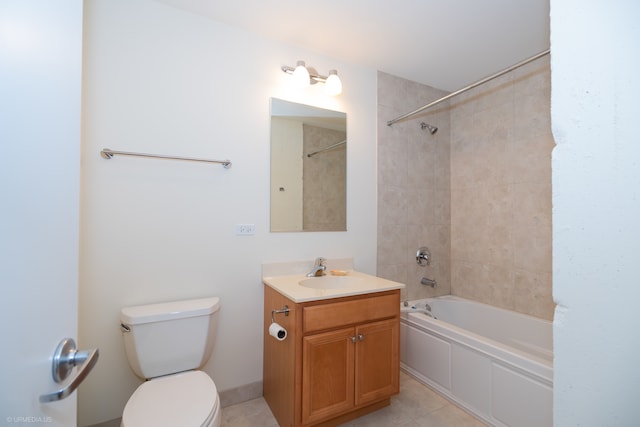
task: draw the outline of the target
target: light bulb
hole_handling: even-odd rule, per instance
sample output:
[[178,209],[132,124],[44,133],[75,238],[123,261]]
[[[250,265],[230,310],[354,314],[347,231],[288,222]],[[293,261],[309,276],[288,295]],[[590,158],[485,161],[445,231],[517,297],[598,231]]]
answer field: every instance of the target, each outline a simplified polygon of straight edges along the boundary
[[324,91],[326,95],[332,96],[336,96],[342,92],[342,84],[340,79],[337,74],[337,70],[330,70],[329,75],[326,80],[325,85]]
[[292,75],[293,86],[301,89],[306,87],[310,85],[310,76],[304,61],[297,61],[296,67]]

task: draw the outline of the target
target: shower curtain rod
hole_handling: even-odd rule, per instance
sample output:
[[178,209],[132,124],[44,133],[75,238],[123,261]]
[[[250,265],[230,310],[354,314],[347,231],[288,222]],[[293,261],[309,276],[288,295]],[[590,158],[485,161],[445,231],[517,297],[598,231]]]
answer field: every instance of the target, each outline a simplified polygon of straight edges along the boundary
[[537,59],[550,53],[550,49],[548,49],[520,62],[500,71],[482,79],[463,88],[449,94],[437,100],[423,106],[415,110],[405,114],[387,122],[387,126],[391,126],[397,122],[417,114],[429,108],[480,85],[496,78]]
[[307,154],[307,157],[311,157],[315,155],[316,154],[324,152],[334,148],[347,142],[347,140],[342,140],[344,141],[339,142],[327,147],[309,154]]

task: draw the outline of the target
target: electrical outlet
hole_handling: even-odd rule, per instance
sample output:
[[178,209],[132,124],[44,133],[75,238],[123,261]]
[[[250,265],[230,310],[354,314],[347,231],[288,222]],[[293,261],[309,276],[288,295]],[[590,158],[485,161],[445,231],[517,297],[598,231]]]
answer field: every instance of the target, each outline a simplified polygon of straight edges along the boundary
[[254,235],[255,233],[255,224],[236,224],[236,235]]

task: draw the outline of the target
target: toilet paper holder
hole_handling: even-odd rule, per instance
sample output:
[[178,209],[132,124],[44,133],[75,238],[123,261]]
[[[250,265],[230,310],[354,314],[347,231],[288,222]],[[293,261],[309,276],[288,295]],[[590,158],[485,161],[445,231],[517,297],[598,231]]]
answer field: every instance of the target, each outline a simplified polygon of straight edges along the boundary
[[285,314],[285,316],[288,316],[290,311],[287,305],[284,305],[282,309],[278,310],[277,309],[273,309],[271,313],[271,323],[275,323],[274,315],[277,314]]

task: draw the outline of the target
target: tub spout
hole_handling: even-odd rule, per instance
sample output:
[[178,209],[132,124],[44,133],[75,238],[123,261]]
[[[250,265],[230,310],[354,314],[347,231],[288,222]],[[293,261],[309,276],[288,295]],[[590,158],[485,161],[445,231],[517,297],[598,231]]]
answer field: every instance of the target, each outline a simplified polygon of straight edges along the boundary
[[427,277],[423,277],[420,282],[422,285],[429,286],[433,288],[437,288],[437,284],[436,280],[425,278]]

